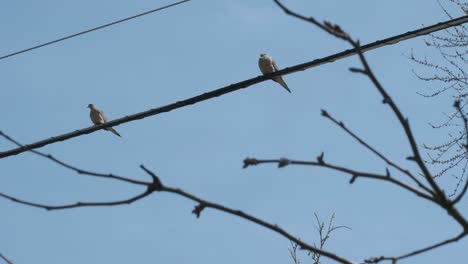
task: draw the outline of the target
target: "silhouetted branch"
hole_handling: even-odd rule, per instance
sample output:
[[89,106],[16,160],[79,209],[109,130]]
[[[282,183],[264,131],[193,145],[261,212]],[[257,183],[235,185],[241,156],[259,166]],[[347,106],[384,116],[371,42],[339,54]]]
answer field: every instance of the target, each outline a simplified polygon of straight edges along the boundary
[[[351,262],[332,253],[316,248],[301,241],[276,225],[271,224],[260,219],[256,218],[241,211],[232,209],[218,204],[209,202],[177,188],[168,187],[163,185],[157,175],[142,165],[140,167],[151,177],[152,182],[135,181],[125,177],[101,174],[84,170],[60,161],[50,155],[34,150],[29,150],[35,154],[48,159],[64,167],[78,172],[81,174],[87,174],[92,176],[103,177],[119,181],[146,186],[146,190],[140,194],[124,200],[105,202],[77,202],[72,204],[58,205],[49,205],[28,201],[4,194],[0,192],[0,197],[7,199],[13,202],[28,206],[49,210],[61,210],[81,207],[114,206],[128,204],[135,202],[151,194],[156,191],[173,193],[182,196],[198,203],[192,212],[199,218],[204,208],[210,208],[225,212],[245,219],[272,230],[284,236],[290,240],[295,242],[303,248],[331,258],[341,263],[351,264]],[[0,136],[21,147],[21,144],[0,131]]]
[[31,202],[13,197],[2,193],[0,193],[0,197],[2,197],[11,201],[14,202],[25,205],[48,210],[57,210],[70,209],[79,207],[114,206],[119,205],[130,204],[147,196],[153,192],[151,191],[147,190],[140,194],[135,196],[128,199],[115,201],[105,202],[77,202],[72,204],[58,205],[48,205],[39,203]]
[[[117,180],[129,183],[140,185],[146,185],[151,184],[147,182],[130,179],[112,174],[106,174],[95,172],[90,171],[82,169],[64,162],[54,157],[53,155],[34,150],[28,150],[31,152],[39,156],[47,159],[61,166],[76,172],[77,173],[82,175],[86,175],[111,179]],[[0,136],[20,147],[24,146],[6,134],[0,131]]]
[[[325,228],[325,222],[321,221],[316,213],[314,213],[317,223],[317,225],[315,226],[319,236],[319,247],[314,243],[314,247],[318,247],[318,248],[323,249],[327,240],[330,238],[332,233],[338,229],[342,229],[343,228],[348,229],[352,229],[346,226],[334,226],[335,212],[331,215],[327,228]],[[291,257],[293,260],[294,264],[300,264],[301,261],[297,253],[298,251],[298,245],[291,241],[291,248],[288,249]],[[308,251],[307,254],[312,257],[313,264],[320,264],[320,259],[321,255],[317,253]]]
[[[307,18],[289,10],[277,0],[273,0],[288,14],[311,23],[332,35],[349,42],[353,48],[349,50],[330,56],[284,69],[267,75],[257,77],[234,84],[178,102],[114,120],[102,125],[83,129],[23,146],[3,133],[0,135],[20,147],[0,153],[0,158],[6,157],[29,151],[56,163],[77,173],[106,178],[147,187],[145,191],[128,199],[108,202],[79,202],[71,204],[55,206],[31,202],[0,193],[1,197],[20,204],[50,210],[59,210],[90,206],[111,206],[127,204],[137,201],[155,192],[168,192],[193,201],[197,204],[191,212],[198,218],[205,209],[212,209],[238,217],[268,229],[280,235],[297,244],[300,248],[329,258],[341,263],[351,264],[352,262],[335,254],[304,242],[278,226],[238,210],[202,199],[181,189],[167,186],[162,183],[157,175],[142,165],[141,167],[151,178],[152,182],[137,181],[125,177],[98,173],[82,170],[59,160],[53,156],[36,151],[33,149],[57,142],[66,140],[102,129],[141,119],[191,105],[229,93],[275,77],[300,71],[349,56],[357,53],[364,69],[351,68],[353,72],[365,75],[370,79],[383,98],[383,103],[389,105],[405,132],[407,139],[412,151],[412,155],[409,159],[416,162],[431,189],[425,186],[409,172],[392,162],[349,130],[341,122],[337,123],[349,134],[390,165],[413,179],[421,190],[407,184],[392,177],[388,169],[385,174],[372,173],[355,170],[331,164],[325,161],[323,152],[318,156],[316,161],[298,161],[286,159],[265,160],[249,159],[244,159],[244,167],[266,163],[277,163],[279,168],[291,165],[303,165],[323,167],[350,175],[352,184],[359,177],[385,181],[396,185],[420,197],[435,203],[445,210],[463,227],[464,231],[458,236],[419,250],[397,257],[383,257],[367,259],[368,263],[376,263],[387,259],[395,263],[401,259],[416,255],[457,241],[468,234],[468,223],[454,206],[455,201],[450,202],[433,178],[421,157],[408,121],[375,76],[363,55],[364,51],[391,44],[407,39],[464,23],[468,21],[468,16],[403,34],[361,47],[358,41],[351,39],[348,34],[337,25],[329,22],[320,23],[313,18]],[[333,227],[330,221],[329,230],[334,230],[339,227]],[[337,121],[327,114],[329,119],[336,123]],[[325,242],[326,238],[321,236],[321,241]]]
[[[198,203],[192,212],[199,218],[204,208],[210,208],[225,212],[230,214],[235,215],[272,230],[295,242],[303,248],[331,258],[341,263],[351,264],[351,262],[332,253],[316,248],[301,241],[276,225],[271,224],[260,219],[254,217],[241,211],[232,209],[218,204],[209,202],[177,188],[168,187],[163,185],[157,175],[142,165],[140,167],[151,177],[152,182],[135,181],[125,177],[117,176],[111,174],[107,175],[88,171],[76,167],[63,162],[50,155],[34,150],[29,150],[35,154],[48,159],[64,167],[75,171],[81,174],[87,174],[92,176],[103,177],[119,181],[146,186],[146,190],[140,194],[124,200],[104,202],[77,202],[72,204],[58,205],[50,205],[28,201],[4,194],[0,192],[0,197],[7,199],[13,202],[28,206],[49,210],[61,210],[81,207],[114,206],[128,204],[135,202],[151,194],[156,191],[173,193],[194,201]],[[0,131],[0,136],[21,147],[21,144]]]
[[[319,59],[296,65],[265,75],[260,76],[246,80],[230,85],[187,99],[163,106],[113,120],[101,125],[89,127],[72,132],[56,136],[29,144],[23,146],[18,148],[0,152],[0,159],[25,152],[29,150],[39,148],[51,144],[94,132],[103,129],[146,118],[198,103],[207,100],[242,89],[275,77],[306,70],[320,65],[332,62],[357,54],[357,49],[354,48]],[[365,52],[388,45],[395,44],[399,42],[438,31],[468,22],[468,16],[465,16],[440,23],[405,33],[397,35],[381,40],[376,41],[360,47],[360,52]],[[343,38],[341,29],[335,25],[325,22],[323,25],[315,21],[321,28],[334,35]],[[280,4],[277,0],[276,3]]]
[[330,120],[346,132],[352,137],[356,140],[362,145],[373,153],[389,165],[393,167],[408,176],[420,187],[426,191],[433,196],[433,192],[419,181],[416,178],[411,172],[406,169],[403,168],[398,165],[390,160],[381,153],[367,143],[353,132],[345,126],[345,125],[342,121],[338,121],[325,110],[322,110],[322,116]]
[[298,245],[292,242],[290,242],[291,244],[291,248],[288,249],[289,252],[291,257],[293,260],[294,264],[300,264],[301,262],[297,254]]
[[2,259],[8,264],[13,264],[13,262],[11,261],[2,254],[0,252],[0,259]]
[[299,245],[302,249],[314,252],[344,264],[353,264],[352,262],[333,253],[317,248],[302,241],[298,238],[289,233],[275,224],[272,224],[236,209],[231,208],[202,199],[190,193],[184,191],[180,189],[163,185],[157,175],[142,165],[140,166],[152,179],[152,183],[147,184],[147,190],[141,194],[140,194],[129,199],[110,202],[99,202],[95,203],[85,202],[80,202],[72,204],[56,206],[40,204],[19,199],[0,193],[0,196],[11,201],[24,205],[50,210],[62,210],[80,207],[101,206],[111,206],[127,204],[137,201],[149,195],[154,192],[166,192],[178,195],[184,197],[197,203],[197,204],[192,212],[198,217],[200,217],[202,212],[205,208],[209,208],[242,218],[256,224],[264,227],[281,235],[291,241]]
[[[371,81],[383,98],[383,103],[388,105],[397,118],[404,131],[412,151],[412,155],[406,159],[413,161],[417,164],[428,184],[430,184],[432,197],[426,196],[426,194],[421,195],[420,191],[416,189],[402,185],[397,182],[392,182],[410,191],[437,204],[441,207],[446,210],[449,215],[461,225],[464,231],[461,235],[429,247],[404,255],[406,257],[413,256],[439,247],[450,243],[456,241],[468,233],[468,223],[466,220],[453,205],[435,181],[425,164],[421,156],[407,118],[405,118],[398,107],[376,77],[371,69],[360,48],[359,41],[355,41],[338,26],[328,22],[319,23],[314,18],[308,18],[293,12],[288,9],[277,0],[274,0],[283,11],[292,16],[312,23],[330,34],[346,41],[355,48],[364,69],[352,68],[350,71],[361,74],[366,75]],[[329,165],[323,161],[323,153],[319,157],[317,162],[292,161],[287,159],[273,160],[264,160],[248,159],[244,160],[244,168],[250,165],[256,165],[262,163],[277,163],[280,168],[290,164],[307,165],[324,167],[350,174],[352,176],[351,183],[358,177],[365,177],[389,181],[392,179],[387,169],[387,177],[380,175],[359,172],[346,168]],[[383,260],[391,260],[394,264],[399,259],[394,257]],[[372,260],[377,260],[380,258],[373,258]]]
[[[468,150],[468,119],[464,113],[463,112],[460,106],[460,101],[456,101],[454,104],[455,109],[456,108],[460,115],[463,121],[465,130],[466,140],[466,144],[463,145],[466,150]],[[455,204],[459,202],[463,197],[467,191],[468,189],[468,179],[466,179],[465,182],[465,184],[461,192],[452,202],[452,204]]]
[[262,160],[254,158],[248,158],[244,159],[244,164],[243,168],[247,168],[249,166],[270,163],[277,163],[279,168],[289,165],[299,165],[314,166],[326,168],[337,171],[345,173],[351,176],[350,183],[354,183],[355,180],[360,177],[378,180],[386,181],[394,184],[403,188],[410,192],[415,194],[420,197],[433,202],[435,201],[434,198],[420,191],[409,185],[394,178],[389,174],[384,175],[375,173],[364,172],[355,170],[340,166],[335,165],[324,161],[323,158],[320,161],[320,155],[317,162],[311,161],[306,161],[292,160],[284,158],[280,159],[274,159]]
[[[0,193],[0,197],[4,198],[17,203],[47,210],[58,210],[75,208],[80,207],[103,206],[111,206],[129,204],[134,202],[147,196],[153,192],[156,186],[158,186],[157,178],[152,177],[153,182],[147,182],[135,180],[128,178],[111,174],[104,174],[82,169],[64,162],[54,157],[50,154],[46,154],[35,150],[28,150],[31,152],[39,156],[47,159],[63,167],[74,171],[81,175],[86,175],[96,177],[105,178],[113,180],[125,182],[131,184],[142,185],[148,188],[142,193],[127,199],[107,202],[77,202],[72,204],[60,205],[49,205],[27,201],[6,194]],[[4,133],[0,131],[0,136],[20,147],[22,146],[20,143]]]
[[[439,97],[444,94],[450,98],[461,102],[461,108],[464,109],[467,103],[465,99],[468,95],[468,76],[466,70],[466,65],[468,62],[468,42],[467,27],[462,24],[434,34],[430,34],[430,38],[424,41],[425,45],[432,50],[431,57],[421,56],[415,56],[413,50],[408,58],[425,70],[421,73],[413,69],[414,75],[420,80],[432,84],[426,86],[432,90],[417,93],[427,98]],[[447,129],[449,138],[447,142],[440,143],[434,147],[424,147],[428,152],[429,159],[427,163],[443,168],[433,176],[440,177],[448,174],[456,169],[460,169],[455,177],[458,180],[452,193],[448,197],[457,195],[459,188],[467,178],[468,152],[464,146],[465,136],[465,131],[461,126],[455,130],[458,134],[452,135],[453,127],[458,125],[453,121],[459,117],[458,111],[448,112],[448,114],[442,113],[445,117],[439,124],[430,126],[437,129]],[[449,12],[454,12],[458,11],[462,15],[467,13],[468,6],[466,2],[455,0],[443,1],[452,4],[452,8],[449,11],[445,4],[438,0],[437,1],[440,7],[448,18],[455,17]],[[453,172],[449,174],[453,177]]]
[[[269,223],[261,219],[257,218],[242,211],[234,209],[215,203],[204,200],[190,193],[186,192],[181,189],[177,188],[169,187],[161,184],[161,187],[156,191],[163,192],[167,192],[175,194],[196,202],[197,204],[192,212],[197,218],[201,216],[201,214],[204,209],[209,208],[242,218],[256,224],[264,227],[274,232],[279,234],[300,246],[301,249],[307,250],[324,256],[332,259],[336,261],[341,263],[352,264],[352,262],[335,254],[313,246],[302,241],[298,238],[294,236],[278,226],[278,225]],[[156,175],[150,171],[143,166],[142,167],[148,174]]]
[[378,263],[382,261],[392,261],[392,263],[395,263],[400,260],[420,254],[443,246],[452,243],[456,242],[463,238],[467,235],[467,232],[463,232],[461,233],[455,237],[435,244],[409,253],[404,255],[392,257],[387,257],[383,256],[371,258],[365,260],[365,263]]
[[[316,213],[314,213],[315,218],[317,223],[316,227],[317,231],[319,234],[319,248],[322,249],[324,248],[325,244],[335,230],[342,229],[351,229],[350,227],[344,226],[335,226],[334,224],[335,214],[334,212],[330,218],[327,228],[325,230],[325,222],[321,221]],[[320,264],[320,259],[321,255],[314,252],[312,252],[312,258],[314,262],[314,264]]]
[[[442,203],[448,204],[448,199],[440,188],[435,182],[431,174],[422,159],[407,118],[405,118],[390,96],[377,79],[364,56],[360,46],[359,41],[355,41],[337,25],[335,25],[329,22],[318,23],[314,18],[308,18],[293,12],[288,9],[277,0],[273,1],[288,14],[305,21],[310,22],[315,25],[319,24],[319,27],[332,35],[337,37],[346,41],[356,50],[363,67],[365,67],[358,72],[365,75],[369,78],[383,98],[383,103],[388,104],[403,128],[412,150],[413,154],[409,159],[417,163],[427,181],[441,202]],[[356,69],[351,71],[356,72]]]

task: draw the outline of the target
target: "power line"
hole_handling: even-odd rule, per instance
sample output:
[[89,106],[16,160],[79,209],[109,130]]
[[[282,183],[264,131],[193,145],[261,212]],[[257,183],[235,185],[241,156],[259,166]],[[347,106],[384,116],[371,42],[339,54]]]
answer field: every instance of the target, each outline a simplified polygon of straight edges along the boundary
[[0,60],[17,55],[30,51],[43,47],[63,41],[72,38],[89,33],[95,31],[108,27],[146,15],[166,9],[183,3],[191,1],[192,0],[183,0],[178,2],[161,7],[154,9],[135,15],[122,19],[109,23],[93,28],[77,33],[70,35],[51,41],[35,46],[15,52],[5,55],[0,57]]
[[[357,53],[357,49],[349,49],[342,52],[280,70],[267,75],[263,75],[220,88],[194,97],[163,106],[113,120],[101,125],[89,127],[53,137],[3,152],[0,152],[0,159],[10,156],[15,155],[61,141],[63,141],[86,134],[92,133],[98,130],[145,118],[167,112],[194,104],[236,91],[278,76],[284,75],[306,70],[324,64],[336,61],[348,57]],[[395,44],[399,42],[445,29],[468,22],[468,16],[458,18],[426,27],[373,42],[362,46],[361,49],[363,52],[389,45]]]

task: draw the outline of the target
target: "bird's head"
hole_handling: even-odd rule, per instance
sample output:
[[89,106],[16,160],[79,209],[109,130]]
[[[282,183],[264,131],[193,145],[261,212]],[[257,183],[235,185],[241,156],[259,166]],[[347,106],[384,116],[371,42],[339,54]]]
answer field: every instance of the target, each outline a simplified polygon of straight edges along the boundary
[[265,53],[261,53],[260,56],[262,58],[267,57],[265,56],[269,56]]
[[94,109],[95,108],[94,104],[88,104],[87,108]]

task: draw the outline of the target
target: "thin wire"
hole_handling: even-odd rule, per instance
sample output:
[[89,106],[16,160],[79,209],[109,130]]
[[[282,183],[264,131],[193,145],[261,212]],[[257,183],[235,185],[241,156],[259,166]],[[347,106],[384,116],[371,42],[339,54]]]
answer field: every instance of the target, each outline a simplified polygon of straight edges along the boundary
[[33,50],[46,46],[59,42],[72,38],[89,33],[95,31],[111,26],[130,20],[146,15],[152,13],[159,11],[187,2],[192,0],[183,0],[178,2],[161,7],[151,10],[132,16],[122,19],[103,25],[90,29],[77,33],[70,35],[51,41],[42,44],[29,48],[8,54],[0,57],[0,61],[1,60]]

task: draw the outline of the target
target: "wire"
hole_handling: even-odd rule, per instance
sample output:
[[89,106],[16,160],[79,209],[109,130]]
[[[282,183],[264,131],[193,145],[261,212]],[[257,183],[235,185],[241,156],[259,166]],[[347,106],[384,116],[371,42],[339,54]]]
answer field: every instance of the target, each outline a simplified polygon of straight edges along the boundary
[[[156,108],[130,115],[117,119],[109,121],[104,124],[89,127],[64,134],[52,137],[13,149],[8,150],[0,153],[0,159],[10,156],[15,155],[34,149],[58,142],[63,141],[86,134],[92,133],[98,130],[149,117],[168,112],[214,98],[242,89],[246,88],[254,84],[259,83],[277,76],[281,76],[305,70],[348,57],[357,53],[357,49],[350,49],[325,57],[286,68],[267,75],[262,75],[204,93],[197,96]],[[402,41],[421,36],[462,24],[468,22],[468,16],[458,18],[454,19],[394,36],[367,44],[361,47],[362,52],[364,52],[389,45],[395,44]]]
[[127,21],[146,15],[166,9],[183,3],[191,1],[192,0],[183,0],[178,2],[161,7],[154,9],[132,16],[122,19],[109,23],[93,28],[77,33],[70,35],[51,41],[35,46],[5,55],[0,57],[0,61],[1,60],[17,55],[37,49],[43,47],[63,41],[72,38],[92,32],[121,23]]

